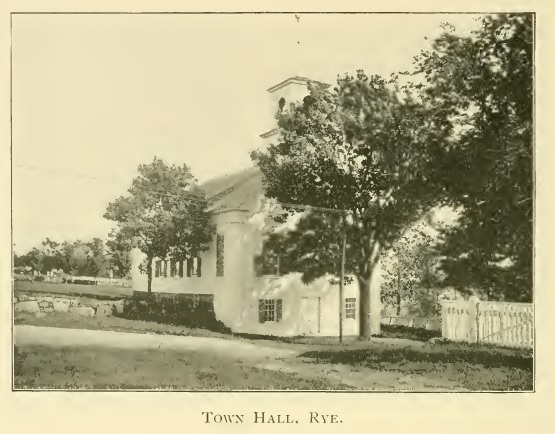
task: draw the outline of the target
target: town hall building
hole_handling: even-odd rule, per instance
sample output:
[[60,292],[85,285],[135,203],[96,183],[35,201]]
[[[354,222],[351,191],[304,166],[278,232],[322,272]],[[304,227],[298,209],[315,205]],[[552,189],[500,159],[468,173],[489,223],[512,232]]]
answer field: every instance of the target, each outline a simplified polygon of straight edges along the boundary
[[[216,228],[216,234],[208,250],[187,261],[176,263],[171,260],[155,259],[153,266],[152,293],[169,295],[191,294],[213,298],[215,317],[234,332],[264,335],[287,336],[314,335],[333,336],[339,335],[339,286],[332,282],[332,276],[325,276],[307,285],[302,282],[299,273],[280,275],[278,263],[275,267],[260,267],[260,259],[263,255],[264,234],[271,230],[280,230],[277,223],[270,218],[273,213],[280,212],[279,206],[264,197],[262,173],[255,167],[250,169],[211,180],[201,186],[210,202]],[[293,101],[298,101],[308,94],[308,79],[301,77],[292,77],[268,89],[271,101],[269,105],[268,116],[272,119],[277,107]],[[358,286],[354,278],[353,283],[345,285],[343,305],[343,332],[345,336],[359,334],[359,307]],[[132,274],[134,292],[138,295],[147,291],[147,276],[139,270],[139,265],[144,259],[144,254],[134,250]],[[276,139],[277,130],[270,126],[261,136],[262,145]]]

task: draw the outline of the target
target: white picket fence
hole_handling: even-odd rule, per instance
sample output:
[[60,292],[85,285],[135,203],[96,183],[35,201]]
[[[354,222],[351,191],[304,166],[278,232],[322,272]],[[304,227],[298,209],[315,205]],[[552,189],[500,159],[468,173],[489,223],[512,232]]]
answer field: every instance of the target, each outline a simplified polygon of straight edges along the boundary
[[480,342],[496,344],[505,346],[526,347],[532,347],[534,338],[534,309],[532,304],[482,301],[472,300],[451,300],[442,302],[442,336],[450,340],[459,341],[464,341],[472,343]]

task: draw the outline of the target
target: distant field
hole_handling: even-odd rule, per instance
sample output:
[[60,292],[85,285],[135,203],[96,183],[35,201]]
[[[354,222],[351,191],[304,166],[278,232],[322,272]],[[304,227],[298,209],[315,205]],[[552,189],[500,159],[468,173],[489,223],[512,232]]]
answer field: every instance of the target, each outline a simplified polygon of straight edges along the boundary
[[15,293],[19,291],[30,291],[77,295],[90,295],[106,297],[131,297],[133,292],[132,288],[117,286],[98,284],[100,285],[86,285],[59,283],[30,282],[22,281],[15,281],[14,285]]

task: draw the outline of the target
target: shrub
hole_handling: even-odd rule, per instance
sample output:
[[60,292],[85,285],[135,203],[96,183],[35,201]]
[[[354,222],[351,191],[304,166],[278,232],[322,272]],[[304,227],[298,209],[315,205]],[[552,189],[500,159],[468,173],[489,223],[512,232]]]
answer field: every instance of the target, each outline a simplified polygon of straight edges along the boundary
[[123,312],[117,315],[124,319],[148,321],[164,324],[194,328],[206,329],[218,332],[229,332],[228,328],[220,321],[216,317],[214,311],[212,300],[202,300],[195,302],[190,299],[176,301],[170,300],[162,300],[158,301],[154,299],[146,300],[133,299],[124,301]]

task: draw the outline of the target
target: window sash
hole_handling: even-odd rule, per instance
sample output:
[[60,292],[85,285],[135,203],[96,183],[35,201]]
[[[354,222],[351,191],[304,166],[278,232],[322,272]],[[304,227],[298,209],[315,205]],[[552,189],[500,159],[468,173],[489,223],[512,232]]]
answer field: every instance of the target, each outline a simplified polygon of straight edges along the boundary
[[356,298],[346,298],[345,301],[345,315],[346,319],[356,319]]
[[275,321],[275,300],[264,300],[264,313],[265,321]]
[[259,299],[259,323],[270,322],[280,322],[282,319],[282,299]]

